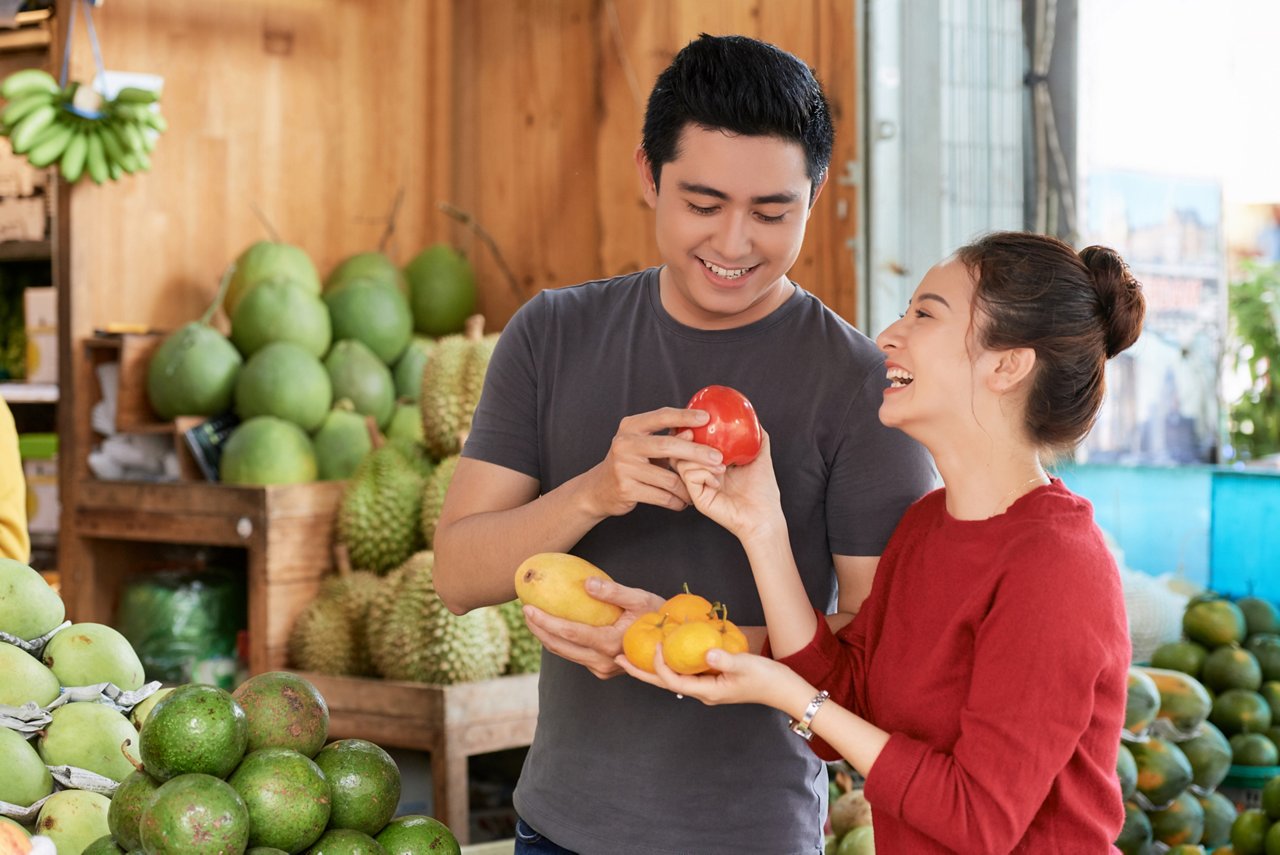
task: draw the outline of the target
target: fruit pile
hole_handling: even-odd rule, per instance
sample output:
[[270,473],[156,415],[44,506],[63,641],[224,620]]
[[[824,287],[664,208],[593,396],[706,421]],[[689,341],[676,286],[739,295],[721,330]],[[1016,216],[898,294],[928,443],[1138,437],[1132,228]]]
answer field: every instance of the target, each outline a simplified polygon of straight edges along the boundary
[[[425,249],[402,270],[381,252],[360,253],[338,264],[322,284],[312,259],[298,246],[263,240],[245,249],[226,272],[217,298],[204,316],[172,333],[157,348],[148,367],[147,390],[152,408],[161,419],[233,413],[240,420],[222,445],[218,476],[228,484],[274,484],[350,478],[382,435],[419,441],[435,436],[436,459],[456,451],[456,431],[470,423],[472,374],[458,376],[441,366],[430,385],[423,387],[428,356],[438,349],[451,354],[461,349],[463,323],[475,308],[476,292],[470,265],[452,249],[438,245]],[[448,412],[452,445],[430,432],[438,412]],[[231,322],[226,336],[210,323],[219,306]],[[418,403],[425,393],[433,400],[428,414]],[[480,336],[491,353],[493,337]]]
[[39,169],[57,164],[63,179],[72,184],[85,175],[98,184],[150,168],[150,156],[158,136],[168,127],[157,108],[158,94],[152,90],[125,86],[110,99],[105,99],[95,91],[74,81],[64,86],[44,70],[29,68],[9,74],[0,85],[0,94],[6,102],[0,117],[0,133],[8,136],[14,153],[26,155],[31,164]]
[[831,833],[827,840],[824,855],[874,855],[874,834],[872,824],[872,809],[860,787],[856,787],[832,799],[829,809]]
[[[1124,739],[1118,757],[1118,773],[1126,803],[1126,823],[1117,845],[1124,853],[1145,852],[1153,840],[1171,846],[1235,847],[1234,852],[1265,852],[1242,842],[1259,823],[1252,796],[1280,771],[1276,741],[1280,734],[1271,714],[1280,702],[1280,612],[1265,600],[1249,597],[1233,601],[1209,592],[1190,599],[1183,615],[1183,638],[1155,648],[1149,665],[1130,668]],[[1272,846],[1280,853],[1280,830]],[[1267,783],[1276,791],[1280,783]]]
[[107,626],[63,623],[64,605],[39,574],[17,561],[0,561],[0,745],[0,853],[28,853],[42,837],[52,841],[60,855],[142,852],[149,855],[262,852],[420,855],[429,852],[460,852],[455,838],[445,825],[428,816],[394,816],[400,798],[400,774],[393,760],[376,744],[355,738],[328,742],[328,707],[314,686],[296,674],[275,672],[255,676],[230,693],[210,685],[188,684],[166,689],[143,683],[142,668],[128,643]]
[[655,664],[656,648],[661,645],[663,662],[674,672],[686,675],[715,673],[706,663],[706,654],[712,649],[721,649],[731,653],[739,653],[748,651],[748,642],[742,631],[727,618],[727,607],[690,592],[686,584],[684,591],[666,600],[658,611],[641,615],[628,627],[623,636],[623,652],[627,659],[638,668],[656,674]]

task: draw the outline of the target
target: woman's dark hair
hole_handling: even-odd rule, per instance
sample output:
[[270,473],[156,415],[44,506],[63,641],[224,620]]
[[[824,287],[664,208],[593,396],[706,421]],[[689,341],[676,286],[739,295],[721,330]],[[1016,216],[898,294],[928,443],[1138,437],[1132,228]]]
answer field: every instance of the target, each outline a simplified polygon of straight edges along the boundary
[[703,34],[678,52],[670,65],[660,74],[650,94],[643,127],[642,146],[658,184],[662,166],[678,158],[680,137],[688,124],[749,136],[769,136],[800,143],[805,151],[807,174],[811,182],[811,200],[826,174],[833,147],[834,133],[828,104],[820,85],[810,70],[800,59],[770,44],[743,36],[714,36]]
[[1105,361],[1131,346],[1139,337],[1145,312],[1145,300],[1140,286],[1115,250],[1093,245],[1077,253],[1069,244],[1047,236],[1021,232],[999,232],[988,235],[960,249],[955,255],[972,273],[976,282],[973,303],[979,344],[990,349],[1033,348],[1037,364],[1028,395],[1026,425],[1032,439],[1051,452],[1067,452],[1084,438],[1094,423],[1105,392]]

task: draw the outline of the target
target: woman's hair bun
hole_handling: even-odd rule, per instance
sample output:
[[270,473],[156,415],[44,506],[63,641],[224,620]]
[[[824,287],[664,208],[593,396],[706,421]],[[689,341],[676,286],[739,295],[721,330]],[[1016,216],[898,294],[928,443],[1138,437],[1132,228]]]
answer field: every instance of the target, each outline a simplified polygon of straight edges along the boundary
[[1106,357],[1111,358],[1133,345],[1141,331],[1145,313],[1145,300],[1141,285],[1134,277],[1123,259],[1111,248],[1096,245],[1085,248],[1079,255],[1089,272],[1102,309],[1102,320],[1106,335]]

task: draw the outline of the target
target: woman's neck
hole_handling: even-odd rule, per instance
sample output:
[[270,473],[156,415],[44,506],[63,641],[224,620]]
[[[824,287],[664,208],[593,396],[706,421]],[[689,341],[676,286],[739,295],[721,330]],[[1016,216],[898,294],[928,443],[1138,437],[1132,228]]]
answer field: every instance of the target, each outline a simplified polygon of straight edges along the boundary
[[951,516],[961,520],[984,520],[1004,513],[1018,498],[1050,481],[1040,460],[1038,449],[1026,442],[985,442],[980,446],[970,443],[956,444],[946,449],[930,449],[946,489],[946,507]]

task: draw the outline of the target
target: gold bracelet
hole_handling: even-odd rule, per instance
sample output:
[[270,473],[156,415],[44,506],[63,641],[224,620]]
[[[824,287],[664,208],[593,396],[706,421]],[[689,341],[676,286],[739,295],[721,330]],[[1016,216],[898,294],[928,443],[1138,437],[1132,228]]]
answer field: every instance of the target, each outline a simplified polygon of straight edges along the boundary
[[829,697],[828,691],[822,690],[809,702],[800,720],[791,719],[788,726],[790,730],[806,741],[811,741],[813,736],[809,726],[822,705]]

